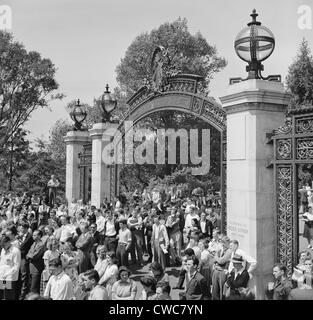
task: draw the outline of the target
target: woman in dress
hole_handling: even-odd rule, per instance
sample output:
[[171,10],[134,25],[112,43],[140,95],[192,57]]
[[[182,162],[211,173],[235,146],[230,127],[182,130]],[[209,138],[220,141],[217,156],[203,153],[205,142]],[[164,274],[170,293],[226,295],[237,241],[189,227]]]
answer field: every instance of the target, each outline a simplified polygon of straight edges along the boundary
[[109,297],[110,300],[112,296],[112,288],[113,284],[117,281],[118,273],[118,261],[116,257],[115,252],[111,251],[107,252],[106,257],[108,265],[103,275],[99,281],[99,284],[105,287],[108,293]]
[[42,273],[41,276],[40,294],[43,296],[46,287],[49,279],[50,277],[49,266],[49,262],[52,260],[59,258],[60,254],[59,249],[59,242],[54,238],[52,238],[47,241],[47,245],[46,245],[48,250],[44,253],[43,257],[45,268]]
[[89,231],[88,223],[86,222],[82,223],[80,229],[82,233],[81,234],[78,239],[76,243],[76,246],[79,258],[78,271],[80,273],[82,273],[92,268],[90,257],[90,255],[93,243],[92,236],[90,232]]
[[113,284],[112,289],[112,300],[135,300],[135,299],[137,292],[137,287],[135,281],[134,281],[128,277],[130,277],[130,272],[127,268],[126,266],[121,266],[118,271],[118,278],[119,280]]
[[311,258],[311,254],[307,251],[301,251],[299,254],[299,262],[297,266],[295,268],[294,266],[294,271],[292,275],[292,279],[293,287],[298,287],[298,281],[301,280],[306,268],[305,267],[305,261],[307,258]]

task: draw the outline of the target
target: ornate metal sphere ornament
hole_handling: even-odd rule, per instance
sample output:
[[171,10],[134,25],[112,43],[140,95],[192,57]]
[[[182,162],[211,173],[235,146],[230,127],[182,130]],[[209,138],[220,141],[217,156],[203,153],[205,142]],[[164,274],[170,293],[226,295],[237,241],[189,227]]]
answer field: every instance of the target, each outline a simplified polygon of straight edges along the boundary
[[105,122],[111,122],[111,112],[115,109],[117,105],[117,101],[113,98],[110,91],[109,92],[109,87],[107,83],[106,87],[106,91],[103,94],[100,101],[101,108],[103,113],[103,117],[102,121]]
[[275,47],[275,39],[273,34],[267,27],[261,26],[261,22],[256,21],[257,14],[255,8],[251,15],[252,21],[247,24],[247,27],[240,31],[235,39],[234,46],[236,53],[239,57],[239,58],[249,63],[246,70],[249,74],[247,79],[264,79],[261,74],[264,68],[261,62],[268,58],[272,53]]
[[78,98],[77,103],[74,108],[70,113],[70,115],[71,119],[75,122],[74,126],[74,130],[77,131],[83,131],[82,126],[83,121],[85,120],[87,116],[87,112],[85,110],[80,104],[80,100]]

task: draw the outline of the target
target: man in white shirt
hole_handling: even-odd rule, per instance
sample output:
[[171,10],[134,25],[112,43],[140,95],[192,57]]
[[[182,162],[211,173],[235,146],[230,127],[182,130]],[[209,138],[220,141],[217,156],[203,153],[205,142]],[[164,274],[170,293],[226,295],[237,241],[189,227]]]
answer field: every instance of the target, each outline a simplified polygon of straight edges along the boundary
[[95,212],[96,219],[97,231],[101,234],[99,235],[103,236],[103,232],[105,227],[105,224],[106,220],[102,214],[102,213],[101,209],[97,209]]
[[74,295],[74,287],[72,282],[70,278],[67,274],[63,272],[61,260],[58,258],[49,262],[49,271],[51,275],[48,282],[44,293],[44,297],[50,298],[53,300],[69,300],[73,299]]
[[19,271],[21,260],[21,254],[19,249],[12,245],[11,240],[8,236],[3,236],[1,240],[1,247],[2,247],[0,259],[0,300],[15,300],[16,298],[15,294],[16,284],[19,275]]

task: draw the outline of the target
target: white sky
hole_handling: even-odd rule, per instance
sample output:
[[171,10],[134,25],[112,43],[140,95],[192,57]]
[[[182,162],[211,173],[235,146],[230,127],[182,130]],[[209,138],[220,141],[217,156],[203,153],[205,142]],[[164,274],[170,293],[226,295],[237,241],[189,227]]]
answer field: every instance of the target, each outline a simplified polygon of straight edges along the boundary
[[37,137],[48,138],[50,129],[59,118],[69,118],[64,108],[69,101],[79,98],[83,102],[92,104],[93,98],[98,96],[104,91],[106,82],[112,88],[117,85],[115,69],[134,38],[141,33],[157,27],[164,22],[176,20],[179,16],[187,18],[190,32],[195,33],[199,30],[211,45],[216,45],[219,54],[228,60],[228,66],[214,78],[211,84],[211,95],[217,98],[224,95],[230,77],[245,76],[245,63],[236,56],[232,45],[237,34],[251,19],[249,15],[254,7],[259,14],[258,20],[273,31],[276,41],[276,47],[271,57],[264,62],[265,69],[263,74],[281,74],[284,80],[288,68],[298,48],[302,38],[306,38],[313,50],[313,30],[301,30],[298,26],[298,7],[304,4],[313,8],[313,0],[239,0],[235,1],[223,0],[110,0],[0,0],[0,5],[10,5],[13,13],[13,24],[12,31],[16,40],[23,42],[27,50],[37,50],[44,57],[50,58],[58,69],[56,78],[60,86],[59,91],[67,95],[64,100],[51,103],[51,111],[41,109],[35,112],[26,127],[31,131],[30,139]]

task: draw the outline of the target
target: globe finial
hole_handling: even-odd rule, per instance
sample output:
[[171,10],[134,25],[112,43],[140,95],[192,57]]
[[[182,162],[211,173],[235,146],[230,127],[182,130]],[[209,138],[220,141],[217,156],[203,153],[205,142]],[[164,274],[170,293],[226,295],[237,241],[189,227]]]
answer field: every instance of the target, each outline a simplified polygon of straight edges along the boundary
[[256,13],[256,9],[253,9],[252,12],[253,13],[249,15],[252,17],[252,21],[247,24],[248,26],[253,25],[261,25],[261,22],[256,21],[256,17],[259,15]]

